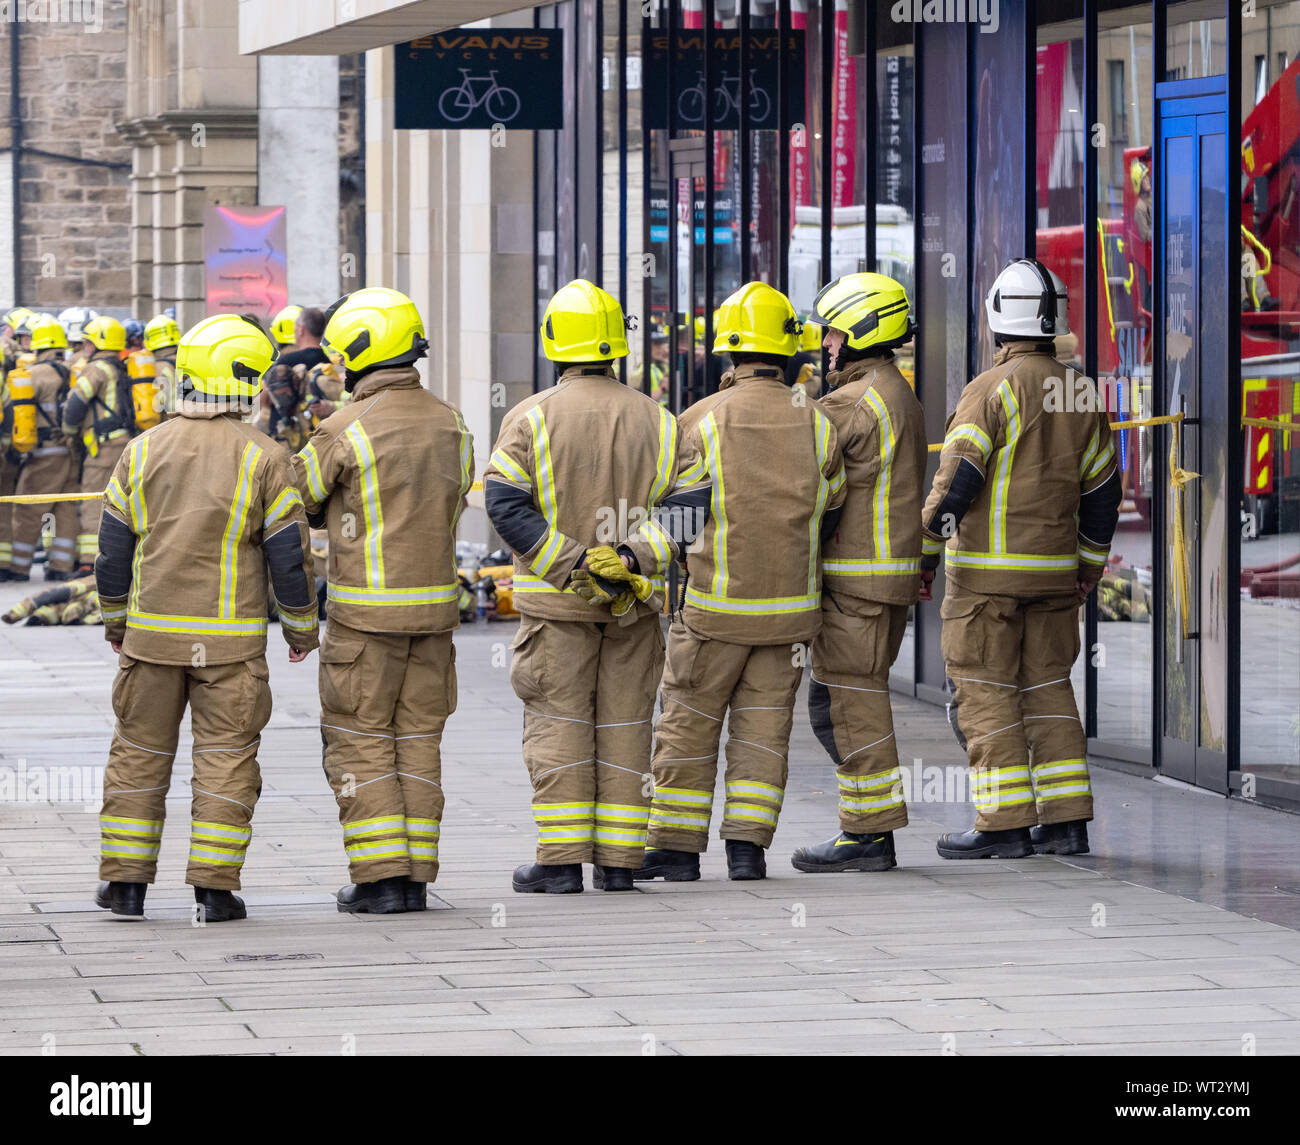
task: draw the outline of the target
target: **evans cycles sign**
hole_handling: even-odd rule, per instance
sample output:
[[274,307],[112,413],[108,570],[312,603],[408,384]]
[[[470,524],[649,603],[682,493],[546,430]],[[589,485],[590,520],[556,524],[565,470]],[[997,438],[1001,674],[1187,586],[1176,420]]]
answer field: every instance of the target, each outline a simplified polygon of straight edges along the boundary
[[563,127],[563,32],[557,29],[453,29],[395,45],[395,129],[490,129],[498,127],[527,130],[557,129]]

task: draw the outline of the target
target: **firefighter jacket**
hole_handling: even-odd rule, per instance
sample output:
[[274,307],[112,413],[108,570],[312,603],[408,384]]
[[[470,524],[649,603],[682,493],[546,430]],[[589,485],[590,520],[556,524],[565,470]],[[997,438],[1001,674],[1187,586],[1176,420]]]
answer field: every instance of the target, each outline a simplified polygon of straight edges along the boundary
[[[590,605],[569,588],[569,574],[581,564],[589,547],[630,542],[674,489],[678,470],[678,430],[673,415],[645,394],[620,384],[605,367],[575,366],[564,370],[556,385],[524,400],[505,415],[484,479],[486,508],[494,527],[514,554],[513,602],[522,615],[554,620],[610,621],[610,607]],[[663,572],[674,552],[656,533],[654,540],[637,541],[635,550],[642,559],[639,571],[653,581],[654,593],[623,616],[623,624],[663,608]]]
[[64,408],[63,427],[65,435],[84,438],[89,446],[92,435],[96,446],[104,441],[130,436],[134,428],[134,409],[126,367],[116,351],[98,350],[83,364]]
[[923,408],[894,362],[892,352],[852,362],[846,369],[828,374],[829,391],[819,403],[834,425],[843,454],[847,482],[845,503],[835,533],[827,539],[822,552],[824,585],[827,590],[884,603],[911,605],[918,597],[921,549],[921,509],[927,456]]
[[1077,581],[1095,582],[1104,570],[1118,517],[1120,482],[1113,438],[1091,381],[1073,375],[1052,357],[1052,344],[1013,340],[996,353],[994,367],[968,383],[949,422],[936,477],[923,511],[923,567],[934,568],[945,545],[947,577],[972,592],[1026,597],[1073,593]]
[[817,403],[785,385],[780,367],[745,363],[726,378],[726,387],[694,404],[679,416],[684,455],[697,458],[679,474],[678,484],[687,487],[707,473],[710,490],[709,517],[687,555],[688,582],[682,619],[697,635],[739,644],[760,645],[810,640],[819,629],[821,618],[821,539],[824,526],[832,524],[845,497],[846,478],[835,427]]
[[158,664],[212,666],[254,659],[266,653],[268,571],[287,643],[304,652],[317,647],[317,605],[307,525],[300,496],[294,486],[287,452],[230,411],[192,399],[181,403],[176,416],[130,441],[105,489],[95,572],[108,641],[121,642],[126,656]]
[[65,436],[62,429],[62,410],[69,394],[70,372],[63,360],[62,353],[58,348],[41,352],[29,372],[36,404],[37,448],[28,456],[50,456],[66,452]]
[[162,348],[153,352],[156,372],[156,385],[162,400],[162,411],[166,416],[171,416],[179,401],[175,365],[177,346]]
[[473,441],[459,411],[422,387],[417,369],[408,366],[374,370],[356,382],[352,402],[323,421],[292,464],[312,526],[328,528],[327,590],[330,616],[359,631],[398,634],[423,634],[448,631],[459,625],[459,586],[455,556],[455,531],[474,474]]

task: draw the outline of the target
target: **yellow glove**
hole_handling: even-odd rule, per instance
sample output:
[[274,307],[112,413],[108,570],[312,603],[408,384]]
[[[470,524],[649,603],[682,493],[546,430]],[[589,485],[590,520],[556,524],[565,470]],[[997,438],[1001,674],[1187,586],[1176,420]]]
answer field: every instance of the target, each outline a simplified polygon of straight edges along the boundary
[[610,606],[612,614],[616,616],[623,616],[637,599],[631,589],[615,584],[603,577],[595,575],[584,569],[575,569],[570,576],[570,587],[592,607]]
[[[591,573],[610,582],[623,582],[627,583],[636,599],[642,601],[646,600],[653,594],[653,585],[648,578],[631,572],[617,553],[611,546],[606,545],[587,549],[586,564]],[[621,615],[621,611],[614,614]]]

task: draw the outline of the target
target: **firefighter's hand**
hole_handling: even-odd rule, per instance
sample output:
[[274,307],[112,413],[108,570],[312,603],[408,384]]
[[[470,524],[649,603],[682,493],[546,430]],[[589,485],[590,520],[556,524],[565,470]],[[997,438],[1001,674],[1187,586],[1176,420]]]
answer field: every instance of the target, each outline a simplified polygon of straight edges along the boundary
[[114,654],[120,654],[122,650],[122,642],[110,642],[110,647]]
[[918,601],[930,601],[933,599],[932,588],[936,573],[935,569],[922,569],[920,572],[920,586],[918,592]]
[[1084,602],[1091,593],[1096,587],[1098,582],[1089,580],[1077,580],[1076,587],[1080,602]]
[[299,663],[306,660],[309,655],[309,651],[300,650],[290,647],[288,651],[288,655],[290,663]]
[[332,406],[318,399],[311,402],[307,409],[312,416],[323,420],[333,412]]

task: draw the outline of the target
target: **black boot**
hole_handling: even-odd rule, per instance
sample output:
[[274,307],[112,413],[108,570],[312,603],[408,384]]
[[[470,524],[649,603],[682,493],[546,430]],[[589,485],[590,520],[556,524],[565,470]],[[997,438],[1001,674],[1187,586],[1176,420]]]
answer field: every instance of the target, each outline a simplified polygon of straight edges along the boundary
[[407,912],[427,910],[427,883],[407,879],[404,889],[404,904]]
[[214,923],[232,920],[240,920],[248,917],[244,901],[229,890],[220,890],[194,886],[194,901],[202,907],[202,919],[207,922]]
[[628,891],[634,889],[633,868],[624,868],[604,867],[597,865],[593,865],[593,885],[595,889],[606,891]]
[[725,846],[729,880],[746,881],[765,879],[766,875],[764,849],[758,845],[748,841],[732,840],[725,840]]
[[792,857],[792,864],[796,870],[811,873],[852,871],[885,871],[897,866],[892,832],[858,834],[841,831],[838,835],[818,845],[798,848]]
[[645,852],[642,866],[633,872],[633,878],[637,881],[651,880],[662,877],[667,881],[694,881],[700,879],[699,853],[662,849],[650,849]]
[[521,893],[546,893],[555,894],[578,893],[583,892],[582,864],[556,864],[546,865],[533,863],[520,865],[514,871],[512,883],[514,891]]
[[44,574],[44,580],[47,582],[64,582],[71,578],[68,571],[54,569],[47,567]]
[[368,883],[353,884],[341,888],[336,897],[338,911],[346,913],[372,913],[377,914],[400,913],[405,911],[405,886],[408,880],[403,876],[395,876]]
[[94,901],[100,908],[110,910],[117,915],[136,918],[143,918],[143,906],[148,884],[125,882],[100,882],[97,888]]
[[1090,852],[1086,820],[1075,820],[1055,824],[1041,825],[1030,828],[1030,835],[1035,853],[1064,855],[1085,854]]
[[986,831],[972,829],[965,832],[943,834],[937,844],[937,853],[944,859],[1019,858],[1033,855],[1033,848],[1028,827],[1004,830]]

